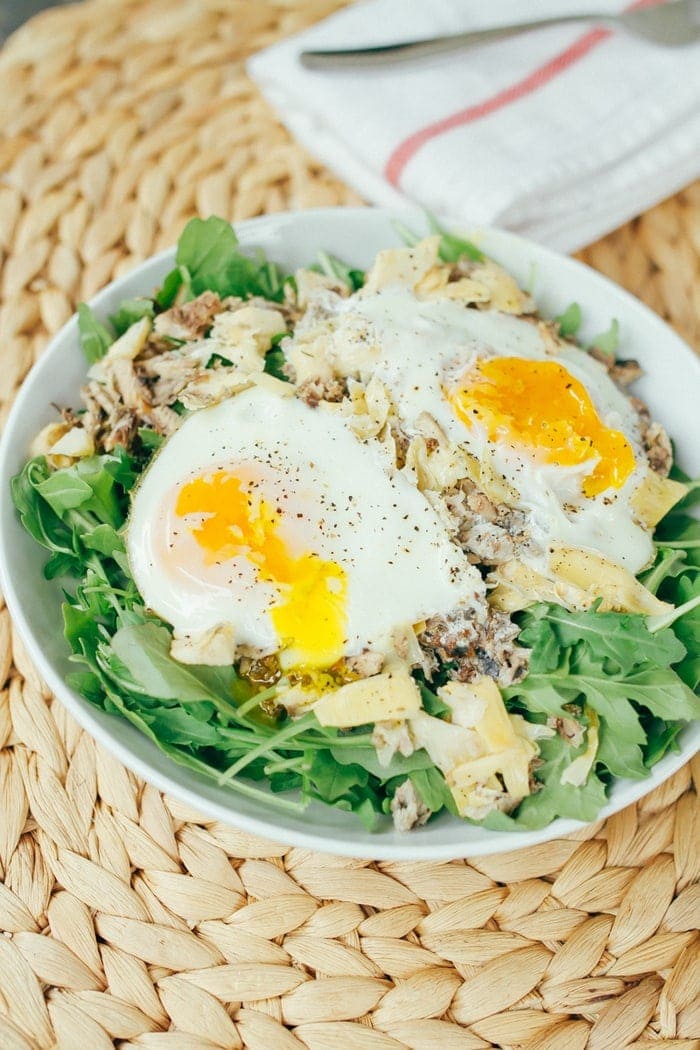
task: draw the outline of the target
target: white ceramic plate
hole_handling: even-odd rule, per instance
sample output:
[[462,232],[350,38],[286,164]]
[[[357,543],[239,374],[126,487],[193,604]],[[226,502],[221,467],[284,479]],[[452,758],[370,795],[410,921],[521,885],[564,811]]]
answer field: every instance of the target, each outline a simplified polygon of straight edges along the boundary
[[[11,614],[35,664],[49,686],[80,724],[138,775],[211,817],[287,843],[336,853],[376,859],[430,860],[462,857],[517,849],[565,835],[583,826],[573,820],[557,820],[543,830],[503,833],[480,829],[445,815],[412,833],[400,834],[390,828],[376,833],[366,832],[353,815],[314,803],[300,816],[282,816],[260,804],[216,785],[177,765],[127,722],[96,709],[65,685],[64,676],[71,668],[61,629],[59,584],[46,582],[41,574],[45,553],[20,526],[8,494],[10,479],[26,461],[31,440],[43,425],[56,418],[51,404],[78,406],[86,365],[78,343],[77,322],[74,316],[53,340],[24,383],[8,421],[0,449],[0,578]],[[504,231],[463,228],[457,231],[469,237],[531,289],[544,316],[554,316],[575,300],[583,306],[583,339],[606,329],[614,316],[621,322],[621,356],[635,356],[646,370],[637,390],[675,439],[681,464],[691,475],[700,472],[700,419],[697,408],[700,385],[700,360],[655,314],[627,293],[583,265]],[[390,221],[397,217],[419,232],[426,227],[421,214],[369,209],[323,209],[270,216],[243,222],[235,228],[243,246],[262,248],[271,258],[291,270],[312,260],[321,247],[357,267],[366,267],[379,249],[400,243]],[[103,320],[123,298],[151,293],[173,264],[174,250],[159,254],[103,290],[91,303]],[[680,767],[700,746],[700,723],[681,735],[681,753],[666,756],[643,782],[616,781],[602,817],[614,813],[651,790]]]

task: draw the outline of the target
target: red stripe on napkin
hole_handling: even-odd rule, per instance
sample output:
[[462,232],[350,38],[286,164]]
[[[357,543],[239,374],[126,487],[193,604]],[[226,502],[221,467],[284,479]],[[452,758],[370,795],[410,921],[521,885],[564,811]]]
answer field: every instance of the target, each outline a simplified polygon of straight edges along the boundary
[[[522,80],[478,104],[468,107],[419,130],[402,142],[391,155],[385,167],[384,175],[391,184],[397,186],[406,166],[418,151],[429,141],[452,129],[477,121],[536,91],[581,59],[599,44],[612,35],[611,30],[599,28],[586,32],[572,45],[538,68]],[[628,6],[626,10],[655,5],[659,0],[637,0]]]

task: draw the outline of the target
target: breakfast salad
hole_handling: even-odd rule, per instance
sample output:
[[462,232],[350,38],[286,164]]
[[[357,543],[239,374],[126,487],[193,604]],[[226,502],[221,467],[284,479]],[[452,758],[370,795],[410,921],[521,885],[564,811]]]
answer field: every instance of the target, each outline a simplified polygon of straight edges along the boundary
[[365,273],[321,252],[316,263],[289,276],[265,258],[244,255],[228,222],[193,219],[181,235],[174,268],[153,296],[126,300],[105,325],[81,304],[77,326],[89,366],[81,400],[37,434],[30,460],[13,482],[13,498],[26,530],[49,552],[44,574],[64,585],[63,627],[75,666],[68,683],[90,702],[131,722],[177,762],[272,807],[298,812],[313,799],[354,813],[371,829],[390,817],[405,831],[444,811],[493,829],[540,828],[559,816],[594,820],[615,778],[644,778],[699,711],[700,525],[689,512],[700,491],[674,464],[670,438],[628,388],[640,374],[634,360],[616,360],[617,324],[586,347],[575,342],[582,316],[575,303],[556,319],[545,319],[511,275],[473,245],[434,225],[422,240],[400,228],[406,246],[380,251]]

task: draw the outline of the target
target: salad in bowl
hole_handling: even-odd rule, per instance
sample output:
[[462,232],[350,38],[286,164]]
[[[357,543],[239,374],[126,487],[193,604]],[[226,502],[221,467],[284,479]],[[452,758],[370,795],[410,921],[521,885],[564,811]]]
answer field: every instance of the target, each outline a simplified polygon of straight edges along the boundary
[[[173,253],[92,308],[85,304],[58,340],[71,347],[70,377],[29,420],[26,390],[8,426],[3,461],[13,499],[2,524],[8,599],[51,684],[130,766],[219,816],[304,844],[384,856],[442,856],[491,851],[560,834],[634,798],[693,749],[692,722],[700,717],[698,638],[700,630],[700,527],[691,514],[698,488],[675,460],[671,437],[636,388],[644,383],[633,328],[660,321],[586,269],[504,234],[477,231],[467,240],[422,217],[390,223],[385,213],[319,212],[294,244],[304,216],[270,217],[266,253],[222,219],[191,219]],[[587,305],[598,281],[622,319],[591,333]],[[372,235],[341,248],[337,231],[351,216]],[[44,389],[62,365],[55,347],[41,363]],[[543,295],[547,271],[564,272]],[[23,556],[12,557],[19,522]],[[689,353],[675,367],[696,366]]]

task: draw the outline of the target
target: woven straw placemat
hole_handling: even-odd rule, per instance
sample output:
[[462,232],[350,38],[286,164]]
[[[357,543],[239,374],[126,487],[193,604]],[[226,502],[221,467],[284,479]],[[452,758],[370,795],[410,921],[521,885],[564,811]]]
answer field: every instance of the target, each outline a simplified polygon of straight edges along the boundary
[[[700,1047],[700,968],[695,930],[700,912],[698,759],[635,806],[575,837],[514,854],[455,863],[364,863],[264,842],[194,813],[136,779],[81,731],[43,686],[0,610],[0,930],[0,1047],[99,1050],[112,1046],[196,1050],[243,1047],[253,1050],[360,1050],[516,1048],[523,1050],[605,1050]],[[13,38],[0,57],[1,171],[0,401],[3,413],[30,365],[79,300],[158,249],[173,243],[187,218],[196,212],[242,218],[265,211],[354,202],[356,198],[292,142],[242,72],[244,55],[332,11],[335,0],[206,0],[96,0],[39,16]],[[700,189],[695,186],[582,253],[585,259],[640,295],[692,342],[698,335]]]

